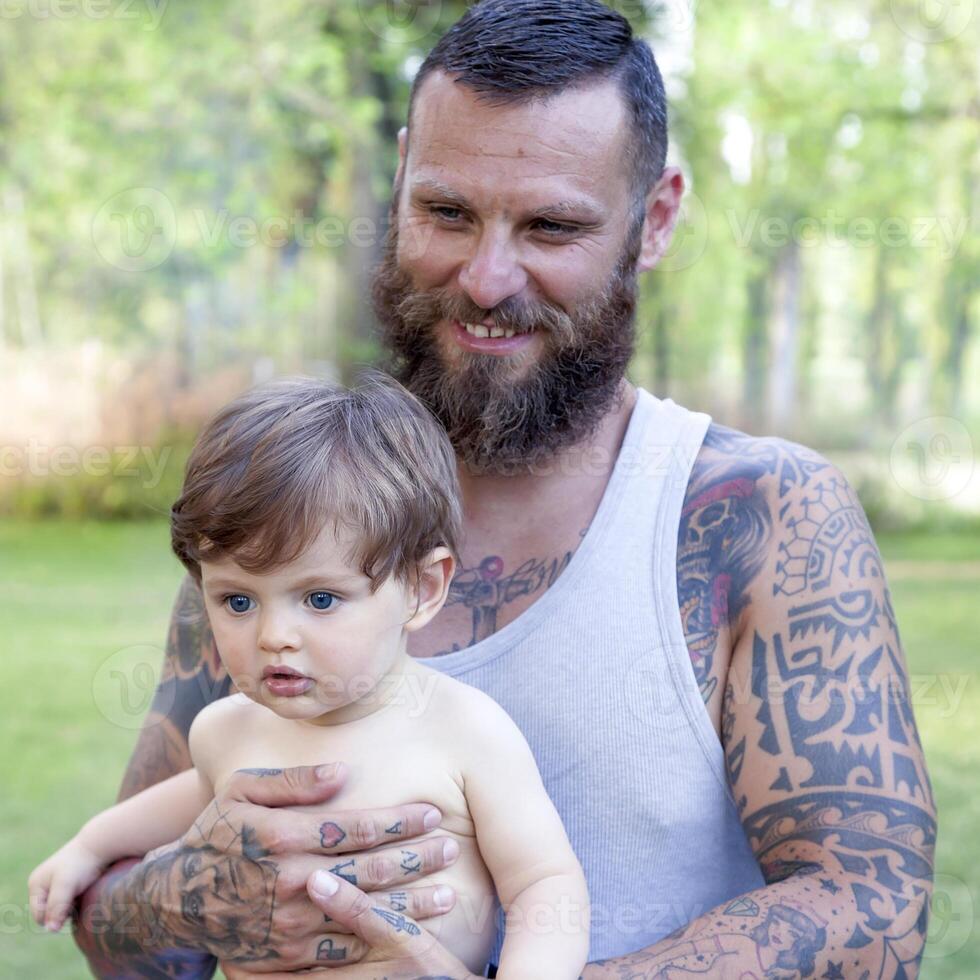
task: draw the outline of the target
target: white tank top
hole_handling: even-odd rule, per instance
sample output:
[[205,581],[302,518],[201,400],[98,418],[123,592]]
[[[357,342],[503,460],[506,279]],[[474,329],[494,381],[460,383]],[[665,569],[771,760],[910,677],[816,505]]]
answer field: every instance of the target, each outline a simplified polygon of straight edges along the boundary
[[[644,948],[724,901],[764,885],[760,869],[748,845],[727,782],[722,748],[701,699],[683,634],[676,587],[678,529],[687,483],[711,419],[640,390],[616,465],[589,530],[558,580],[525,612],[490,637],[462,651],[419,661],[483,690],[501,704],[525,734],[587,878],[593,910],[589,962]],[[498,910],[498,934],[490,962],[498,963],[503,919]]]

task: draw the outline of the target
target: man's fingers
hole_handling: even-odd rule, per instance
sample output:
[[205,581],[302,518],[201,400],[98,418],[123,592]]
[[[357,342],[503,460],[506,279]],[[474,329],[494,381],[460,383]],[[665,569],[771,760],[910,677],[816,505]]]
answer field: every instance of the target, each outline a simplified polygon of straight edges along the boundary
[[336,862],[328,866],[326,870],[364,891],[397,890],[402,885],[441,870],[455,862],[459,854],[459,846],[454,839],[439,837],[351,856],[341,855]]
[[448,885],[433,886],[384,892],[372,892],[371,897],[378,905],[383,905],[394,912],[401,912],[413,919],[422,920],[445,914],[454,907],[456,900],[455,891]]
[[274,959],[250,964],[220,964],[228,980],[234,980],[260,977],[264,980],[274,980],[281,977],[294,977],[298,974],[305,974],[323,969],[355,964],[361,961],[369,951],[369,946],[359,937],[351,933],[315,936],[308,947],[304,943],[302,951],[290,961],[296,968],[285,974]]
[[[422,837],[441,822],[442,816],[439,810],[430,804],[421,803],[392,808],[350,811],[332,811],[327,814],[318,814],[314,808],[269,810],[256,808],[248,819],[255,828],[257,843],[267,851],[278,854],[297,853],[335,855],[367,851],[403,840]],[[425,841],[413,842],[407,848],[422,847]]]
[[340,966],[358,962],[364,957],[369,948],[363,940],[354,934],[332,934],[320,938],[314,943],[312,967]]
[[398,807],[356,811],[339,811],[330,814],[329,818],[314,825],[315,848],[327,854],[340,854],[362,851],[398,841],[422,836],[438,826],[442,818],[441,812],[431,804],[419,803]]
[[428,942],[432,940],[413,919],[400,912],[392,911],[343,879],[327,872],[319,871],[313,874],[308,883],[309,896],[323,912],[352,930],[356,937],[363,939],[375,954],[386,953],[397,955],[400,950],[412,948],[421,940]]
[[[424,920],[444,915],[454,907],[456,900],[456,893],[448,884],[410,889],[401,889],[387,892],[383,891],[371,892],[371,899],[377,904],[385,907],[394,912],[400,912],[416,920]],[[324,915],[327,923],[326,930],[329,934],[343,935],[350,933],[350,928]],[[314,913],[322,916],[318,909],[314,908]]]
[[308,766],[283,769],[247,769],[237,770],[228,782],[225,793],[228,798],[249,802],[265,807],[312,805],[324,802],[336,794],[347,778],[346,768],[341,762],[318,766]]

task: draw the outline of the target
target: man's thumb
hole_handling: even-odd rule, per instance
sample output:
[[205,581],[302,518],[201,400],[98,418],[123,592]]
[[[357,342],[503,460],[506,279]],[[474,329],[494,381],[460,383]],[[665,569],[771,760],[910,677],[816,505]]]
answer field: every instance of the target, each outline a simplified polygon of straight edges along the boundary
[[226,789],[227,796],[267,807],[309,805],[321,803],[335,795],[345,782],[348,772],[342,762],[315,766],[306,766],[283,769],[238,769],[230,779]]

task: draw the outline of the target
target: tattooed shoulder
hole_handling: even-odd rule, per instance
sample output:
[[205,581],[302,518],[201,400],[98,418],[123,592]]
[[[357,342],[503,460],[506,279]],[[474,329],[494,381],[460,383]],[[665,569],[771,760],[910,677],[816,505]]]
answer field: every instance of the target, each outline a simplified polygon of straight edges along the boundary
[[814,451],[781,439],[754,437],[713,423],[709,429],[693,467],[686,492],[678,531],[677,582],[681,620],[694,672],[705,704],[719,700],[721,665],[729,655],[754,591],[771,587],[779,573],[773,527],[781,520],[781,500],[793,487],[806,485],[830,465]]

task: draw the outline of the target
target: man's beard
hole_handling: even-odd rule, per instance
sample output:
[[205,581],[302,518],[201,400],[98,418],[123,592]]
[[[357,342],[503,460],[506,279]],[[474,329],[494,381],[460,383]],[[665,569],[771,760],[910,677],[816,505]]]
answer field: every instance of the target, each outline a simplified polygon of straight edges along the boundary
[[[460,289],[415,290],[408,275],[397,264],[398,229],[394,214],[374,283],[374,303],[390,358],[386,368],[410,391],[426,403],[446,429],[456,453],[471,472],[509,474],[531,471],[563,450],[588,440],[614,405],[635,346],[636,264],[640,249],[642,221],[635,219],[615,272],[603,290],[569,314],[551,303],[507,299],[492,310],[481,309]],[[545,345],[536,363],[517,368],[512,357],[460,351],[457,363],[447,365],[434,334],[437,323],[480,323],[487,321],[516,332],[540,331]]]

